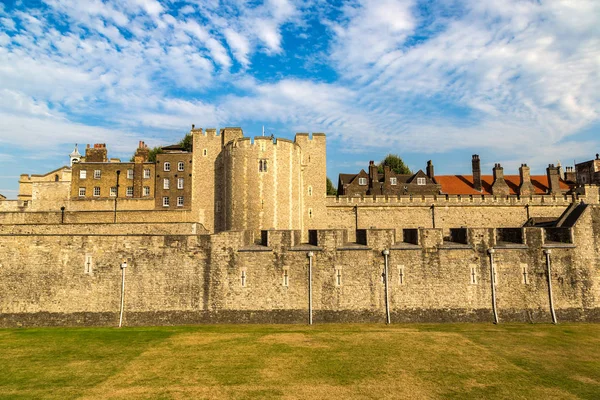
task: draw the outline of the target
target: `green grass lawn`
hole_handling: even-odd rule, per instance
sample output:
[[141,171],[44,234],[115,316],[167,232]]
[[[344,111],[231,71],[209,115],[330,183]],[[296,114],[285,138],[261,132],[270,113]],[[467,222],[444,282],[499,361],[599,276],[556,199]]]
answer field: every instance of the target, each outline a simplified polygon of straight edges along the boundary
[[487,324],[341,325],[260,325],[127,328],[0,329],[0,398],[54,398],[58,399],[79,398],[214,398],[233,399],[325,398],[336,399],[355,398],[376,399],[417,398],[600,399],[600,324],[531,325],[507,324],[496,326]]

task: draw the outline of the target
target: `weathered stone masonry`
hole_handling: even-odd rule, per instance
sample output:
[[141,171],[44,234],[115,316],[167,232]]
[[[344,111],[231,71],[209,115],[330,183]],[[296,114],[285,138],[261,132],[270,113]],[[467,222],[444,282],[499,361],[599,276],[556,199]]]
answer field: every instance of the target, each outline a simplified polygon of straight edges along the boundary
[[[571,228],[520,228],[509,230],[482,227],[451,230],[435,228],[399,229],[359,229],[354,242],[349,243],[347,229],[314,230],[309,232],[309,243],[302,243],[300,231],[274,230],[263,231],[261,244],[255,244],[248,233],[231,231],[210,235],[192,231],[195,224],[148,224],[143,230],[136,226],[109,233],[113,224],[101,224],[88,231],[103,232],[90,234],[71,225],[35,226],[3,226],[0,235],[0,326],[69,325],[116,325],[118,321],[121,276],[119,266],[126,259],[125,325],[176,324],[210,322],[277,322],[302,323],[308,320],[308,251],[313,251],[313,302],[315,323],[331,321],[385,321],[382,249],[389,249],[389,285],[392,322],[427,321],[493,321],[489,248],[495,248],[497,309],[500,321],[551,322],[544,250],[551,250],[551,279],[557,321],[600,321],[599,241],[600,235],[600,206],[589,205]],[[141,230],[161,233],[132,233]]]

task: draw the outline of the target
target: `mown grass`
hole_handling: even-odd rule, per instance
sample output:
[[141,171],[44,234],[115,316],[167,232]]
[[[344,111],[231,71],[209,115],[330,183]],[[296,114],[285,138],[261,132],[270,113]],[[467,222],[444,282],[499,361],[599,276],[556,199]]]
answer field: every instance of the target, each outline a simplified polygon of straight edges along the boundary
[[316,325],[311,327],[296,325],[260,325],[126,328],[18,329],[0,330],[0,398],[39,398],[58,399],[81,398],[211,398],[258,399],[327,398],[415,398],[600,399],[600,324],[531,325],[519,324],[488,325],[484,324],[416,324],[412,325]]

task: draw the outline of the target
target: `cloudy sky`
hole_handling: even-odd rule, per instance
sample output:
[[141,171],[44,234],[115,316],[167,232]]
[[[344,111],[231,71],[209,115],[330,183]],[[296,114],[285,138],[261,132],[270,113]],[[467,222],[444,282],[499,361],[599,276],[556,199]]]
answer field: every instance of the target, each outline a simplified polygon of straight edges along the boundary
[[391,152],[401,155],[413,170],[424,169],[427,159],[433,159],[437,174],[469,173],[471,153],[480,153],[484,170],[501,161],[509,175],[524,161],[541,173],[547,164],[559,160],[565,165],[593,158],[600,149],[600,0],[440,0],[304,1],[284,0],[254,1],[232,0],[0,0],[0,166],[0,193],[16,198],[19,173],[43,173],[66,164],[74,143],[106,142],[111,157],[129,158],[140,139],[152,145],[176,143],[193,125],[204,127],[242,126],[247,136],[261,135],[262,127],[275,136],[293,138],[294,132],[325,132],[328,136],[328,174],[335,183],[339,172],[354,172]]

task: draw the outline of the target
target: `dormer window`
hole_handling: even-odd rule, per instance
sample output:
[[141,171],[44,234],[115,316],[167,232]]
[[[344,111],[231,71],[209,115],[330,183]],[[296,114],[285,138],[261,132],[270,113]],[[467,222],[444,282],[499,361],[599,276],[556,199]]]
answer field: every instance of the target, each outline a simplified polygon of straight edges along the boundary
[[367,178],[362,177],[360,178],[359,179],[358,184],[362,186],[368,185],[367,184]]
[[426,178],[422,177],[418,177],[420,178],[417,178],[417,185],[426,185]]
[[390,185],[397,185],[397,178],[395,177],[391,177],[390,180]]

